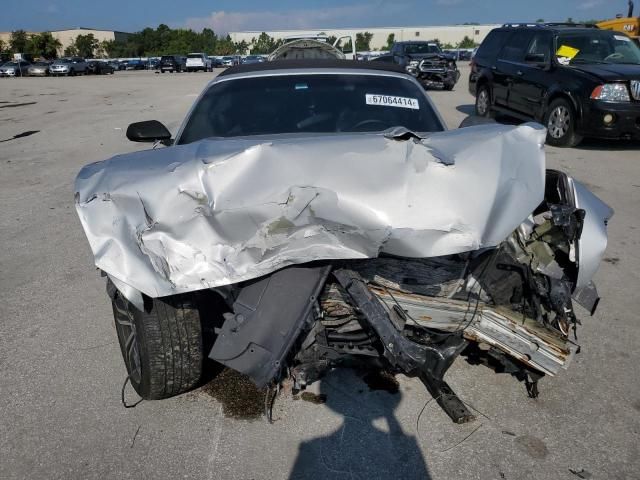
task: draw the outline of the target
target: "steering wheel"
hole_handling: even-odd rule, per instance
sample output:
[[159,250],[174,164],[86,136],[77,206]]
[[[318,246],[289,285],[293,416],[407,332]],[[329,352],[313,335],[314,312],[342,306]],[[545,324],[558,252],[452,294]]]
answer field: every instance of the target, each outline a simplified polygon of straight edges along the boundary
[[384,130],[388,128],[388,127],[387,123],[381,120],[375,119],[366,119],[368,120],[363,120],[353,125],[344,131],[358,131],[357,129],[366,125],[376,124],[380,124],[384,128],[381,130]]
[[620,53],[616,52],[609,55],[604,58],[604,61],[624,58],[624,55]]

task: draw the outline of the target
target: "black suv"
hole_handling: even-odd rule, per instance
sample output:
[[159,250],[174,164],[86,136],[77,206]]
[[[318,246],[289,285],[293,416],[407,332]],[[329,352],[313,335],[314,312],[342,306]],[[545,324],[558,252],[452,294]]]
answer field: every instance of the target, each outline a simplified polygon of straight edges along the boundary
[[539,121],[548,128],[547,143],[557,146],[575,146],[586,136],[605,138],[629,138],[640,139],[640,49],[629,37],[617,32],[601,30],[594,26],[567,24],[549,24],[515,25],[509,24],[490,32],[473,58],[469,80],[469,90],[476,98],[476,115],[489,116],[497,111],[517,117]]
[[185,69],[185,65],[183,61],[182,57],[177,56],[173,55],[166,55],[161,57],[158,68],[159,68],[161,73],[164,73],[165,71],[174,72],[180,72]]

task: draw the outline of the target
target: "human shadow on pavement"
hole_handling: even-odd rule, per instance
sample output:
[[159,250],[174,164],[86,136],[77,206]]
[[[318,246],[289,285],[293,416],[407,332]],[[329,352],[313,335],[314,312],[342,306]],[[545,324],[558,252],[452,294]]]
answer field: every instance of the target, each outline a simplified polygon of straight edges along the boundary
[[[331,372],[320,383],[320,393],[326,395],[326,406],[343,417],[341,424],[332,434],[301,443],[289,480],[348,479],[360,479],[365,480],[399,478],[404,480],[415,479],[427,480],[431,478],[416,438],[406,433],[393,413],[401,401],[401,392],[389,393],[385,391],[371,391],[353,371],[344,369]],[[314,418],[309,418],[309,422],[313,422]]]

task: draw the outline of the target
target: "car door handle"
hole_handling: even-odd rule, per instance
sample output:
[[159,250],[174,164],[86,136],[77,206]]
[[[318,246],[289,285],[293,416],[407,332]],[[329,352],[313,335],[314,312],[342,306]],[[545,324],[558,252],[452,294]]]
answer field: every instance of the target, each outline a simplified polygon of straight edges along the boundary
[[492,71],[496,71],[497,69],[497,67],[496,66],[492,66],[491,69]]
[[516,72],[517,76],[523,76],[523,72],[520,70],[519,70]]

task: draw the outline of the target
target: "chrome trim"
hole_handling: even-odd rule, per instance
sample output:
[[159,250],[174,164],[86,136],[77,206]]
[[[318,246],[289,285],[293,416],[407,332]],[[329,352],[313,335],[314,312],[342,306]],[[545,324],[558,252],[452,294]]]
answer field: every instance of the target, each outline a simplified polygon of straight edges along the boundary
[[640,100],[640,80],[631,80],[630,83],[630,89],[632,97],[636,100]]

